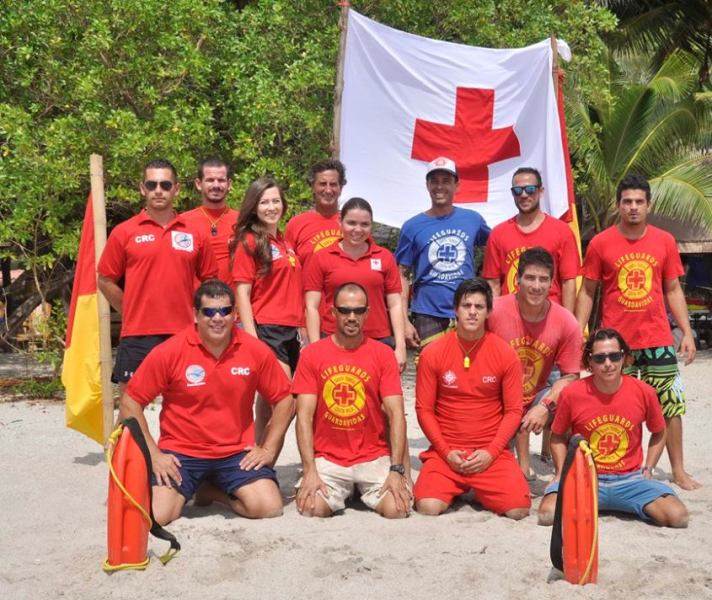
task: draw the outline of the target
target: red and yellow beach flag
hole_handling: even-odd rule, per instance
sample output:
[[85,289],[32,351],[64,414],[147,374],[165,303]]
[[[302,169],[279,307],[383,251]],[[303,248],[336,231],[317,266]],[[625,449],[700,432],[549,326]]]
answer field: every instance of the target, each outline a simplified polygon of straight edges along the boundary
[[90,194],[87,205],[81,235],[67,329],[64,361],[61,379],[66,391],[66,425],[83,433],[101,444],[104,442],[102,394],[100,360],[100,350],[98,296],[96,278],[95,239],[93,219],[92,198]]

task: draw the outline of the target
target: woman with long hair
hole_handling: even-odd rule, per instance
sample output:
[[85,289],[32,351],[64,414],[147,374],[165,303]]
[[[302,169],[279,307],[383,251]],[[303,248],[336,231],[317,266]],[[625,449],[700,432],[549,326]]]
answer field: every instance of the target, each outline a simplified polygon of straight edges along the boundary
[[369,203],[362,198],[355,197],[348,200],[341,209],[341,240],[313,255],[305,272],[304,280],[307,334],[310,342],[318,340],[322,334],[332,334],[335,328],[334,319],[330,311],[335,290],[344,283],[353,282],[360,284],[368,294],[369,313],[364,326],[364,334],[387,344],[394,349],[401,372],[406,365],[405,326],[401,295],[401,285],[398,267],[391,252],[375,243],[371,238],[373,212]]
[[[240,318],[245,331],[263,341],[273,350],[286,374],[291,377],[298,361],[300,345],[298,330],[303,325],[304,313],[301,266],[293,249],[278,229],[278,225],[287,210],[287,201],[280,186],[272,179],[264,177],[256,180],[247,189],[234,230],[234,235],[230,245],[233,257],[232,276],[236,289],[236,302]],[[272,410],[258,395],[255,424],[255,441],[259,443]]]

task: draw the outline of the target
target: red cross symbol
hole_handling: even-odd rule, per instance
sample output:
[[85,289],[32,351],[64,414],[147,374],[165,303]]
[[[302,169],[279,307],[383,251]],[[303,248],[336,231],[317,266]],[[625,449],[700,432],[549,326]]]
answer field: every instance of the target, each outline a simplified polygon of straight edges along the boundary
[[349,406],[355,399],[356,395],[352,388],[346,384],[343,383],[334,389],[333,394],[334,398],[340,406]]
[[519,142],[512,126],[493,129],[494,102],[495,96],[494,90],[458,87],[456,91],[455,124],[449,125],[416,119],[411,157],[416,160],[431,161],[439,156],[445,156],[454,160],[458,171],[460,185],[454,201],[463,203],[478,202],[486,202],[488,198],[489,164],[521,155]]
[[643,285],[645,281],[645,274],[637,269],[628,273],[626,279],[626,283],[631,290],[636,290],[640,289]]
[[610,433],[605,436],[599,439],[598,446],[599,450],[605,455],[608,455],[617,450],[619,445],[620,440],[618,436]]

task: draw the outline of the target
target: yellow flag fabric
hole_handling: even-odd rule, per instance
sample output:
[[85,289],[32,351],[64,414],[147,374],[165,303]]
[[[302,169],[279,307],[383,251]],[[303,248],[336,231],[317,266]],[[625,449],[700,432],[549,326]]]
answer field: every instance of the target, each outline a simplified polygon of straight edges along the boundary
[[67,329],[65,354],[61,379],[66,391],[65,412],[67,426],[81,432],[103,445],[104,440],[99,339],[99,324],[95,258],[92,201],[90,195],[87,206],[81,235]]

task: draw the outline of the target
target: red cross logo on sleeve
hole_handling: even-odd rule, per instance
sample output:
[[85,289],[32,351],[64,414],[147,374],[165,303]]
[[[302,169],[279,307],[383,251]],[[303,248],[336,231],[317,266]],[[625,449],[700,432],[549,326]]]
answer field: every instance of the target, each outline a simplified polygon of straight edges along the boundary
[[413,140],[411,158],[424,161],[431,161],[438,156],[446,156],[454,160],[458,170],[460,186],[454,200],[459,203],[486,202],[488,198],[489,164],[521,155],[518,139],[512,126],[493,129],[494,103],[495,95],[494,90],[458,87],[456,91],[455,124],[451,125],[416,119]]

